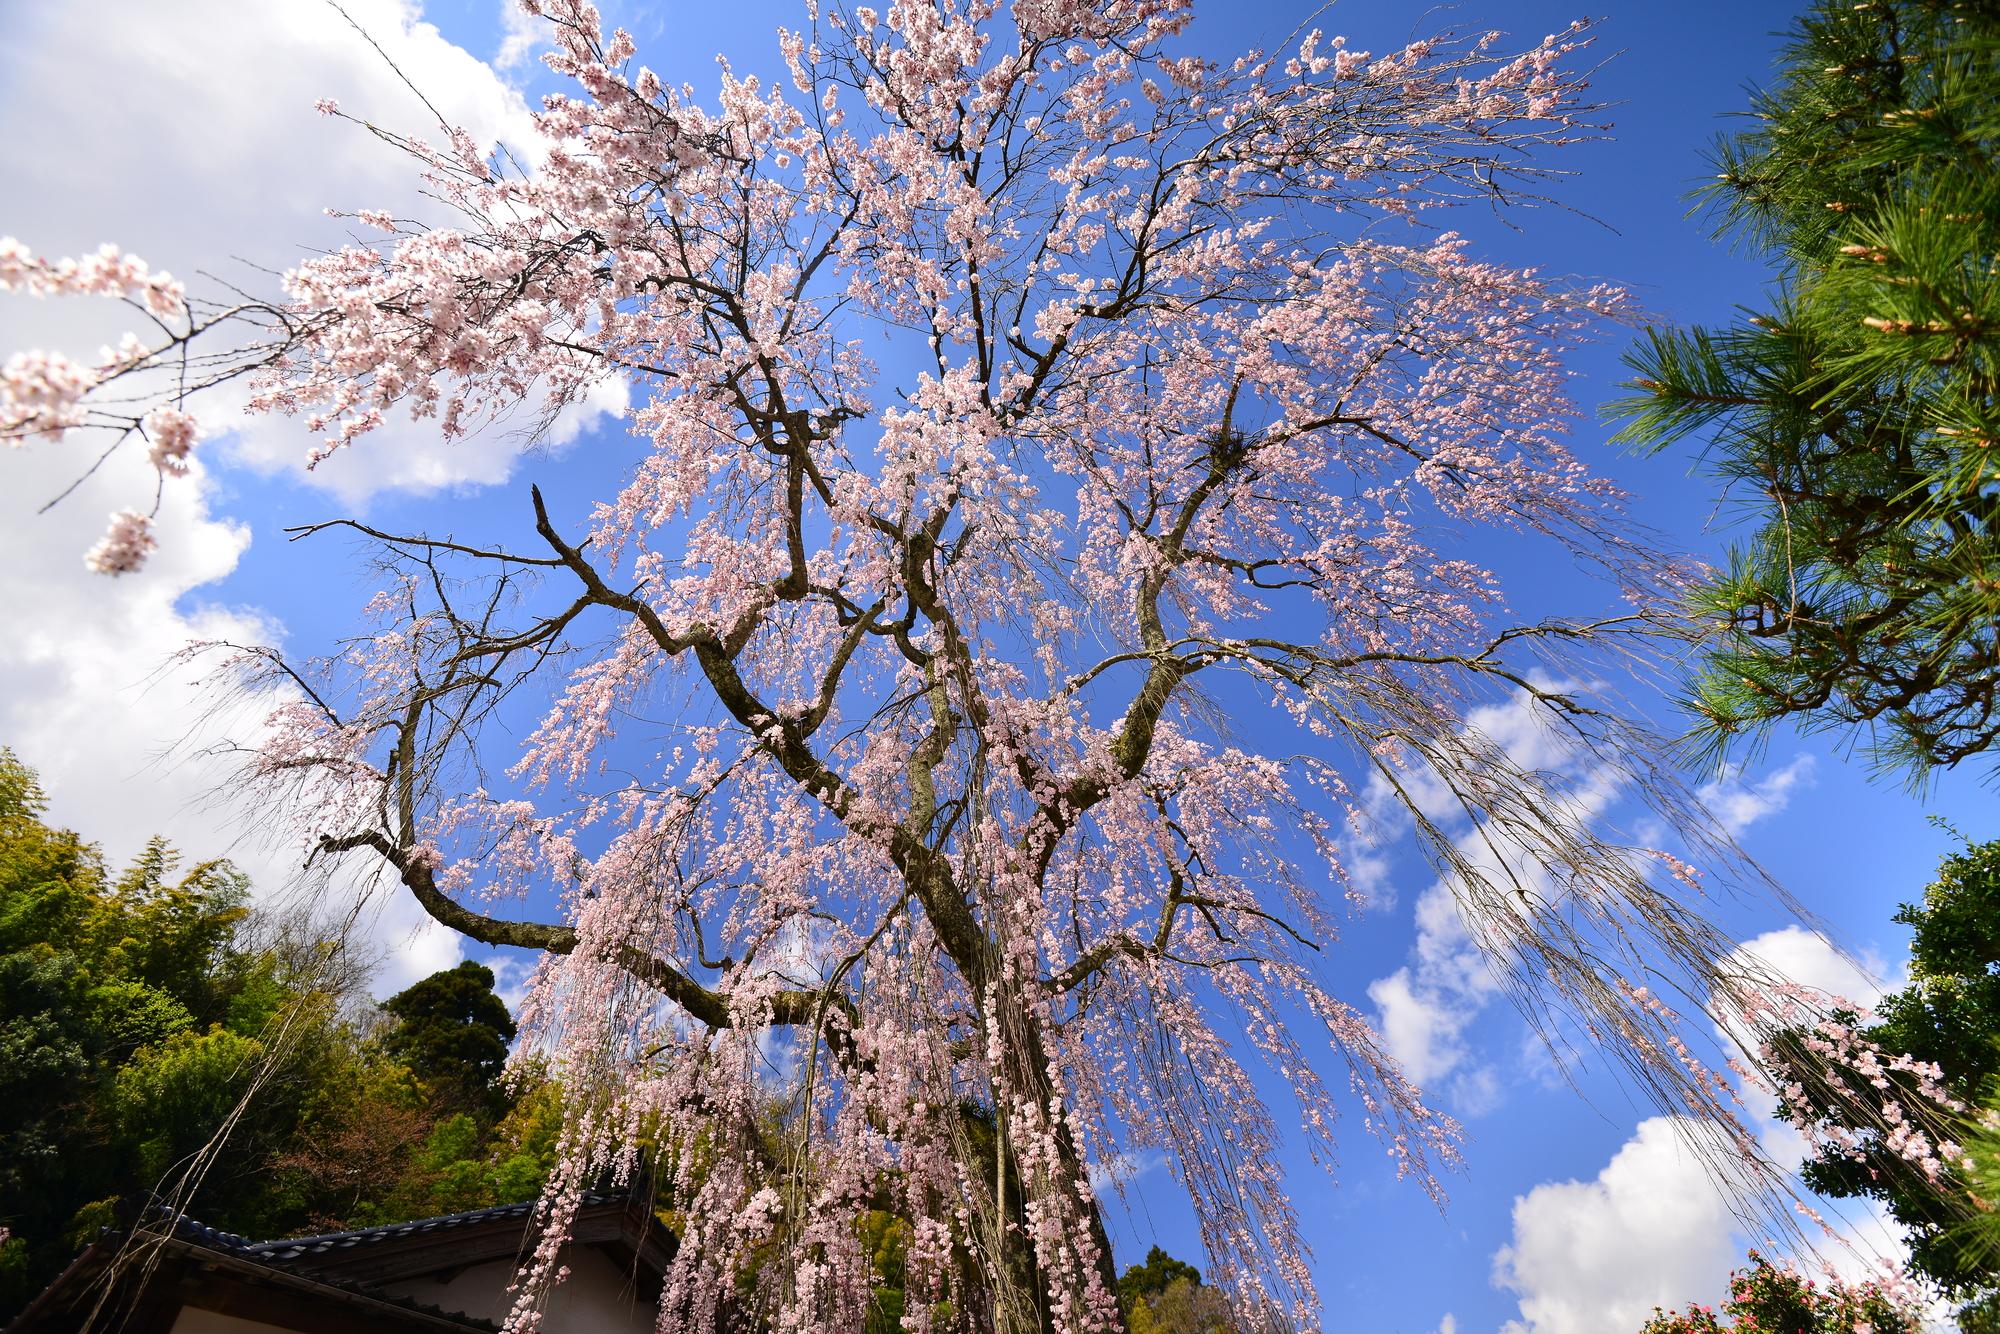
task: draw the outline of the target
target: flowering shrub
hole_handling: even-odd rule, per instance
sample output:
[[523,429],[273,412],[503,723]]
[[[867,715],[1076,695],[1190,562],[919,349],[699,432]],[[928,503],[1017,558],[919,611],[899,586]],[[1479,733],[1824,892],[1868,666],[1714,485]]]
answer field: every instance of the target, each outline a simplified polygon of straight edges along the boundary
[[1725,1330],[1737,1334],[1918,1334],[1921,1314],[1911,1297],[1874,1281],[1851,1285],[1831,1278],[1819,1284],[1789,1267],[1775,1266],[1756,1251],[1750,1252],[1750,1266],[1731,1275],[1729,1296],[1720,1309],[1695,1304],[1683,1311],[1659,1312],[1643,1326],[1639,1334],[1717,1334]]

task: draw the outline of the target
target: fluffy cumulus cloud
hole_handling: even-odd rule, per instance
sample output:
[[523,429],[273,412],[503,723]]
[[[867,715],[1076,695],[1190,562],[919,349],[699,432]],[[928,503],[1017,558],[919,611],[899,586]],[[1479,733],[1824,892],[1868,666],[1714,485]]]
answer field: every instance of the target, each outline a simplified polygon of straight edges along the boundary
[[1503,1326],[1503,1334],[1590,1334],[1637,1329],[1654,1309],[1716,1298],[1738,1253],[1731,1235],[1733,1216],[1727,1199],[1710,1183],[1683,1120],[1671,1116],[1646,1119],[1593,1180],[1544,1183],[1516,1200],[1513,1211],[1513,1241],[1495,1257],[1495,1282],[1519,1295],[1520,1318]]
[[[348,0],[344,7],[367,39],[332,5],[241,0],[103,0],[103,4],[31,6],[13,15],[0,61],[0,122],[22,131],[0,137],[0,177],[10,182],[6,229],[40,254],[78,254],[109,240],[198,286],[202,274],[268,292],[272,269],[346,240],[345,226],[322,210],[373,207],[424,217],[410,165],[357,126],[316,114],[315,99],[334,98],[351,114],[421,133],[431,122],[404,75],[453,120],[484,140],[526,143],[532,132],[521,96],[487,65],[445,39],[401,0]],[[92,464],[89,438],[37,443],[0,459],[0,606],[10,630],[0,641],[0,739],[43,772],[56,801],[52,815],[124,856],[153,831],[170,832],[194,855],[233,854],[269,893],[297,870],[297,846],[249,840],[237,812],[203,799],[227,778],[227,762],[201,753],[212,702],[171,659],[191,639],[277,640],[283,628],[255,609],[217,605],[203,593],[247,556],[250,529],[222,511],[229,465],[298,474],[309,443],[292,423],[241,420],[239,398],[206,404],[207,432],[226,437],[195,448],[189,476],[165,482],[153,528],[160,546],[143,571],[109,580],[82,567],[111,510],[152,503],[154,465],[131,443],[46,515],[35,511]],[[440,441],[430,424],[397,423],[362,451],[331,460],[310,477],[345,509],[384,489],[436,491],[506,478],[524,442],[505,429],[457,446]],[[132,312],[107,301],[0,298],[0,352],[50,346],[88,357],[130,327]],[[430,927],[405,900],[385,896],[371,931],[389,961],[380,985],[395,987],[459,957],[457,939]],[[269,701],[248,701],[232,730],[251,727]]]
[[[1514,1201],[1512,1241],[1495,1255],[1494,1280],[1519,1298],[1519,1318],[1505,1326],[1502,1334],[1596,1334],[1599,1330],[1636,1329],[1653,1308],[1719,1301],[1730,1268],[1741,1263],[1745,1241],[1727,1196],[1712,1183],[1694,1147],[1695,1126],[1679,1117],[1656,1117],[1642,1122],[1593,1180],[1543,1183]],[[1885,987],[1881,962],[1851,958],[1811,931],[1791,926],[1759,935],[1738,947],[1738,965],[1753,964],[1773,976],[1866,1006],[1879,999]],[[1806,1259],[1830,1265],[1848,1278],[1861,1278],[1898,1253],[1895,1234],[1878,1209],[1838,1209],[1829,1204],[1821,1208],[1835,1228]],[[1770,1159],[1790,1166],[1801,1163],[1805,1145],[1791,1128],[1775,1120],[1773,1099],[1746,1091],[1745,1100]]]
[[[251,827],[229,803],[211,798],[229,782],[232,761],[203,748],[215,736],[254,734],[271,700],[219,701],[176,656],[190,641],[275,642],[282,629],[258,611],[204,600],[202,588],[230,573],[250,545],[250,531],[211,512],[205,480],[163,488],[157,525],[162,547],[142,571],[111,579],[87,571],[80,557],[115,497],[143,481],[143,457],[114,457],[62,505],[36,516],[35,502],[68,481],[76,461],[54,450],[0,459],[8,483],[0,488],[0,550],[9,574],[0,584],[0,611],[10,629],[0,640],[0,739],[40,772],[52,797],[50,818],[100,843],[114,863],[131,857],[151,834],[166,833],[191,857],[229,856],[250,873],[260,894],[280,897],[294,881],[301,860],[298,843]],[[431,923],[406,899],[381,897],[364,911],[365,934],[385,959],[379,985],[397,987],[458,960],[458,939]]]
[[1761,970],[1796,984],[1867,1009],[1898,984],[1881,960],[1867,954],[1857,957],[1843,952],[1819,934],[1796,924],[1756,936],[1737,947],[1728,962],[1729,966]]
[[[349,0],[344,5],[208,0],[162,5],[140,0],[108,0],[97,4],[30,7],[14,17],[0,65],[0,123],[38,129],[0,137],[0,167],[12,199],[4,227],[39,255],[78,254],[109,241],[182,278],[198,295],[224,280],[252,293],[275,293],[272,270],[360,236],[350,220],[326,217],[326,210],[380,209],[402,218],[445,222],[423,197],[414,164],[352,121],[319,115],[314,103],[328,98],[349,116],[434,140],[440,135],[424,101],[483,143],[512,145],[532,163],[537,139],[523,98],[495,69],[446,39],[406,0]],[[527,410],[456,443],[441,439],[434,423],[392,417],[365,449],[337,455],[307,475],[303,468],[313,441],[296,421],[242,418],[247,384],[221,389],[200,406],[211,430],[232,431],[224,445],[235,459],[267,472],[293,472],[354,506],[380,490],[438,491],[505,480],[529,440],[537,415]],[[129,325],[111,304],[63,301],[0,310],[0,338],[8,347],[55,346],[78,358],[114,342]],[[623,408],[621,389],[610,385],[556,423],[545,439],[559,447],[600,414]],[[530,49],[532,32],[508,35],[506,52]]]

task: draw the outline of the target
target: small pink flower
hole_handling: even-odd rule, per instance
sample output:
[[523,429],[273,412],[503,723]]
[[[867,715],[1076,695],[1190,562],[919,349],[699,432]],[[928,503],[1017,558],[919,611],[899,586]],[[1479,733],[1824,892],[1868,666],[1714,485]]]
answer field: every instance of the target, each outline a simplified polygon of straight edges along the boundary
[[172,408],[160,407],[147,414],[142,425],[150,444],[149,458],[162,473],[173,476],[184,476],[188,471],[187,459],[200,434],[196,418]]
[[157,544],[149,517],[132,510],[122,510],[112,514],[109,527],[103,538],[85,556],[85,565],[96,573],[115,575],[134,572],[140,569]]

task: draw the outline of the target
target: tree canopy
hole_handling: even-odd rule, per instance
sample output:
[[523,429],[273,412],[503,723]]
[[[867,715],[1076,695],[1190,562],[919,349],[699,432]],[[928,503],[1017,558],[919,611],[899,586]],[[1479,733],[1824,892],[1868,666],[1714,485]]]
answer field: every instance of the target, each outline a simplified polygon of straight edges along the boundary
[[1817,0],[1797,22],[1777,80],[1753,100],[1747,128],[1721,141],[1713,157],[1718,176],[1703,191],[1723,230],[1769,258],[1779,274],[1774,301],[1726,329],[1653,330],[1630,358],[1635,394],[1612,409],[1628,419],[1621,438],[1651,450],[1691,437],[1708,442],[1703,458],[1755,527],[1691,602],[1712,627],[1716,645],[1688,694],[1704,734],[1717,748],[1786,719],[1807,727],[1857,728],[1878,764],[1916,779],[1989,751],[2000,734],[2000,479],[1993,461],[2000,436],[2000,165],[2000,11],[1974,0]]
[[403,992],[411,1021],[377,1011],[363,993],[367,970],[336,934],[250,905],[245,877],[222,861],[186,868],[167,839],[154,837],[128,869],[113,875],[95,845],[44,822],[47,800],[34,773],[0,747],[0,1229],[0,1321],[15,1312],[102,1227],[126,1224],[157,1202],[228,1230],[262,1237],[368,1225],[535,1197],[553,1162],[564,1113],[558,1089],[524,1069],[511,1092],[492,1089],[485,1044],[436,1039],[438,1027],[464,1021],[504,1049],[512,1024],[478,964],[442,973]]
[[382,1009],[399,1021],[382,1040],[386,1052],[404,1061],[419,1078],[473,1100],[494,1096],[517,1028],[511,1015],[494,990],[494,975],[487,966],[468,959],[452,969],[431,975],[385,1001]]
[[1121,1311],[1131,1334],[1234,1334],[1238,1327],[1227,1300],[1211,1286],[1204,1286],[1198,1269],[1153,1245],[1142,1263],[1129,1266],[1119,1278],[1118,1291]]

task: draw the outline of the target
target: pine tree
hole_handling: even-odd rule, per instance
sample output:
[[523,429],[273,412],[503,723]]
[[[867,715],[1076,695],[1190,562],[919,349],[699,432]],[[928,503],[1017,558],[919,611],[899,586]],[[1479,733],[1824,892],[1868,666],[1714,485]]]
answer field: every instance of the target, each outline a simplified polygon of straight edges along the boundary
[[1872,759],[1915,780],[1990,749],[2000,737],[2000,534],[1995,531],[2000,465],[2000,285],[1994,278],[2000,239],[2000,7],[1989,0],[1821,0],[1796,24],[1775,85],[1754,99],[1750,128],[1717,144],[1717,177],[1703,193],[1724,232],[1767,254],[1779,273],[1772,308],[1727,328],[1655,331],[1628,357],[1635,396],[1612,405],[1624,441],[1650,450],[1706,434],[1708,466],[1755,515],[1756,530],[1693,596],[1695,613],[1714,622],[1717,645],[1689,687],[1690,703],[1714,752],[1787,719],[1808,728],[1860,726]]
[[438,1091],[468,1105],[487,1110],[505,1105],[496,1086],[517,1028],[505,1004],[494,991],[495,977],[488,967],[467,959],[452,969],[434,973],[385,1001],[382,1008],[399,1022],[384,1041],[387,1049]]

